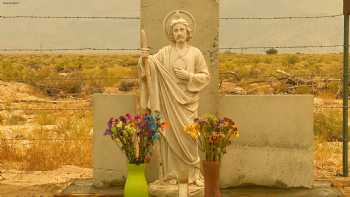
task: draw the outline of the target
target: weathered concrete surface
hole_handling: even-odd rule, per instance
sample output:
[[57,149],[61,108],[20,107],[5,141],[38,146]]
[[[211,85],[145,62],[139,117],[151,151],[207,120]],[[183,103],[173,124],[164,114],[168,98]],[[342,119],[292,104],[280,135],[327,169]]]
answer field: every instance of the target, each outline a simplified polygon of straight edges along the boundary
[[123,197],[123,187],[117,187],[119,186],[104,188],[96,188],[94,185],[94,180],[88,179],[84,179],[86,180],[77,180],[75,181],[67,187],[58,195],[55,196],[58,197],[62,197],[75,196],[73,195],[79,196],[99,196],[101,195],[111,197]]
[[[154,183],[149,184],[149,193],[150,197],[179,197],[179,189],[178,185],[176,185],[162,184],[158,182],[154,182]],[[187,197],[200,197],[204,196],[204,187],[200,187],[193,185],[189,185],[189,196]]]
[[334,187],[331,187],[331,183],[328,181],[315,181],[310,189],[304,188],[281,189],[264,187],[251,186],[247,187],[241,187],[225,189],[221,190],[222,192],[222,197],[279,197],[341,197],[345,196],[340,190]]
[[262,186],[271,186],[283,188],[292,187],[311,187],[313,178],[313,97],[297,95],[279,96],[226,96],[221,99],[219,112],[220,116],[226,116],[232,118],[239,124],[240,136],[229,148],[221,163],[221,175],[220,180],[222,188],[250,184],[254,184]]
[[167,38],[163,30],[163,20],[167,14],[174,10],[185,10],[190,12],[194,17],[197,23],[196,30],[194,33],[193,38],[190,44],[200,49],[205,57],[211,76],[211,82],[208,88],[201,93],[200,108],[200,112],[216,112],[218,99],[217,94],[218,81],[217,60],[218,38],[218,28],[219,26],[217,18],[219,17],[219,8],[218,1],[214,0],[160,0],[141,0],[141,28],[146,31],[150,47],[152,48],[151,53],[156,53],[161,48],[171,43]]
[[104,132],[107,126],[107,122],[111,117],[115,116],[119,116],[123,114],[128,113],[135,114],[136,108],[135,102],[136,104],[135,96],[131,95],[109,95],[95,94],[93,98],[93,126],[94,130],[93,143],[93,174],[95,181],[96,186],[102,187],[112,185],[122,185],[125,183],[127,175],[127,159],[125,155],[122,151],[110,138],[111,137],[104,136]]
[[280,189],[262,188],[246,187],[244,188],[240,188],[228,190],[222,190],[222,197],[275,197],[273,196],[280,197],[332,197],[342,197],[344,196],[340,191],[335,188],[326,188],[304,189]]
[[[337,188],[332,187],[330,181],[315,181],[310,189],[306,188],[294,188],[286,189],[256,186],[249,186],[232,188],[222,189],[221,191],[222,197],[341,197],[345,195]],[[151,197],[178,197],[177,193],[175,192],[176,188],[168,188],[168,193],[164,192],[158,195],[151,195]],[[191,197],[204,197],[203,189],[200,193],[192,194]]]
[[[221,185],[223,188],[247,184],[253,184],[265,186],[288,187],[311,187],[312,182],[313,162],[313,131],[312,96],[291,96],[226,96],[222,98],[220,108],[220,115],[231,117],[238,123],[241,134],[240,138],[231,145],[221,164]],[[94,149],[93,153],[94,165],[94,175],[97,183],[109,182],[123,183],[127,174],[127,161],[124,155],[108,137],[103,136],[103,132],[106,126],[106,121],[109,117],[129,112],[133,113],[136,107],[136,96],[106,95],[94,95]],[[152,165],[146,167],[148,177],[155,178],[152,174],[157,174],[157,162],[152,163]],[[157,154],[156,150],[153,154]]]

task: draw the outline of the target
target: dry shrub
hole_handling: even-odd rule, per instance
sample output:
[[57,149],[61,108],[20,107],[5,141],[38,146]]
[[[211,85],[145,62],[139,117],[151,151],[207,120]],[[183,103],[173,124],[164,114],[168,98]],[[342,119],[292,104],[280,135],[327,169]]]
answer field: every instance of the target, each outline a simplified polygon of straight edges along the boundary
[[316,137],[315,143],[314,156],[314,164],[316,172],[316,176],[319,177],[323,177],[334,176],[340,173],[340,172],[342,168],[342,162],[341,158],[342,152],[342,147],[340,142],[328,142]]
[[326,110],[318,111],[314,113],[314,131],[316,136],[326,141],[341,141],[342,139],[342,113],[340,109],[335,110],[334,109],[330,110]]
[[51,170],[56,169],[64,165],[74,165],[84,167],[91,167],[91,139],[66,139],[64,140],[46,140],[34,141],[30,147],[31,148],[26,149],[23,157],[23,164],[22,168],[25,170]]
[[[91,167],[91,147],[92,143],[91,136],[92,121],[91,112],[86,113],[78,111],[78,112],[65,111],[58,114],[39,114],[38,122],[43,125],[39,128],[33,130],[31,134],[24,139],[8,140],[0,136],[0,160],[8,168],[13,168],[21,170],[52,170],[60,167],[64,165],[74,165],[84,167]],[[43,126],[50,123],[56,123],[56,127],[52,128],[48,128]],[[53,122],[52,117],[57,121]]]

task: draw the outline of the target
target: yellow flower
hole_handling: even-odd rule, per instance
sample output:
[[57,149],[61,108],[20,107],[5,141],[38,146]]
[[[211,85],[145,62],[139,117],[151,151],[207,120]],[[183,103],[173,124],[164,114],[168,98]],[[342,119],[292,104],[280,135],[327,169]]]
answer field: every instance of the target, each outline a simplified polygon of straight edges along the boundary
[[240,136],[239,133],[238,129],[235,127],[231,130],[231,140],[232,140],[239,137]]
[[125,126],[125,128],[126,132],[130,135],[136,132],[136,130],[133,126],[132,128],[132,125],[129,125]]
[[118,128],[122,128],[123,124],[121,121],[115,126]]
[[191,124],[185,127],[185,132],[189,134],[193,139],[197,139],[199,135],[199,133],[198,128],[196,124]]

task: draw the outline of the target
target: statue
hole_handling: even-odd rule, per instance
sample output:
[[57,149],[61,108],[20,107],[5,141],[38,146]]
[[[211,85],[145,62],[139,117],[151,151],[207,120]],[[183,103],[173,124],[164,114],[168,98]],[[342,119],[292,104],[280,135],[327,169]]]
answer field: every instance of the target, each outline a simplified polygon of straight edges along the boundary
[[163,21],[164,30],[171,44],[160,49],[156,54],[150,56],[144,31],[142,32],[141,41],[141,56],[138,67],[140,83],[140,102],[141,108],[153,111],[159,111],[164,119],[169,123],[169,128],[164,131],[160,147],[162,168],[161,179],[171,184],[176,184],[176,177],[185,170],[188,176],[189,183],[199,186],[203,186],[203,179],[200,170],[200,161],[198,148],[196,143],[183,130],[186,125],[192,122],[198,116],[199,96],[200,91],[208,85],[210,77],[207,65],[202,52],[197,48],[190,45],[189,42],[196,24],[194,19],[190,13],[181,10],[177,10],[167,15]]

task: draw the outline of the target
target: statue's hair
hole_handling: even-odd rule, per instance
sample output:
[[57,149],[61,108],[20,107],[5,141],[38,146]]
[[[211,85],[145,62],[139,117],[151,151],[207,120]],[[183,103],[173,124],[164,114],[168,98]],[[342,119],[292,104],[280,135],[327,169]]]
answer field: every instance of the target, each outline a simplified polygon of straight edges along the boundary
[[175,43],[176,41],[174,37],[173,28],[176,24],[181,24],[185,25],[186,29],[186,40],[187,42],[191,40],[192,38],[192,30],[189,25],[185,20],[185,22],[182,20],[178,20],[172,23],[171,24],[169,31],[169,38],[171,42]]

